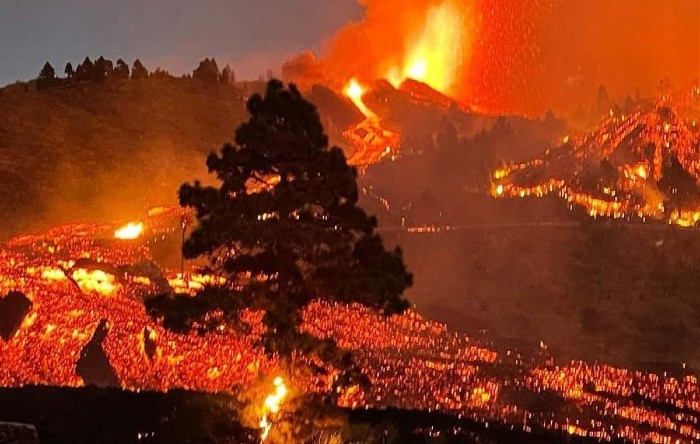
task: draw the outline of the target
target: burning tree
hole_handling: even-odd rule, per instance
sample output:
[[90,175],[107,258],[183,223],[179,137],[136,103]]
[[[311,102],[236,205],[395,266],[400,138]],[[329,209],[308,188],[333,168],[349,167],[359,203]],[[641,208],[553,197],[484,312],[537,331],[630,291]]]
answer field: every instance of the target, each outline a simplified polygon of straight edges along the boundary
[[357,171],[349,166],[341,149],[329,146],[316,107],[302,97],[294,84],[287,89],[280,81],[271,80],[264,95],[253,95],[247,105],[251,118],[237,129],[234,144],[225,144],[219,153],[209,154],[207,165],[222,183],[219,187],[204,186],[198,182],[183,185],[179,192],[181,205],[195,209],[198,224],[184,244],[183,254],[188,258],[206,257],[209,271],[224,276],[228,284],[223,287],[207,287],[193,298],[162,296],[148,303],[153,312],[163,316],[166,327],[182,330],[196,327],[206,330],[216,328],[222,320],[237,323],[241,309],[263,310],[267,332],[263,339],[267,351],[288,358],[295,350],[315,356],[340,368],[350,369],[349,357],[338,352],[332,341],[321,341],[298,331],[301,309],[314,299],[365,304],[389,314],[403,311],[409,304],[402,294],[412,283],[412,276],[405,267],[400,248],[387,250],[376,230],[377,221],[358,206]]

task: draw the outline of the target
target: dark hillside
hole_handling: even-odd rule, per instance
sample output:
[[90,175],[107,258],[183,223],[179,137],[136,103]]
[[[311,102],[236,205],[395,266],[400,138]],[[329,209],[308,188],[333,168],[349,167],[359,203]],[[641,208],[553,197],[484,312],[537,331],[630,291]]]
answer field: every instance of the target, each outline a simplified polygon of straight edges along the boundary
[[129,81],[112,80],[101,83],[85,82],[38,91],[16,85],[0,90],[0,177],[4,177],[0,197],[3,219],[0,235],[4,236],[70,220],[128,217],[129,213],[143,211],[144,207],[175,202],[177,187],[187,179],[204,176],[203,156],[233,137],[234,128],[246,116],[244,91],[232,86],[205,87],[201,82],[187,79],[166,78]]
[[542,340],[552,355],[564,362],[568,359],[596,360],[621,366],[658,371],[670,370],[687,371],[700,368],[700,298],[700,282],[697,278],[700,268],[700,244],[697,231],[660,225],[584,222],[570,223],[466,226],[456,231],[433,234],[402,234],[390,237],[403,247],[407,263],[416,276],[414,287],[406,294],[427,317],[445,322],[451,327],[502,346],[509,345],[533,351]]

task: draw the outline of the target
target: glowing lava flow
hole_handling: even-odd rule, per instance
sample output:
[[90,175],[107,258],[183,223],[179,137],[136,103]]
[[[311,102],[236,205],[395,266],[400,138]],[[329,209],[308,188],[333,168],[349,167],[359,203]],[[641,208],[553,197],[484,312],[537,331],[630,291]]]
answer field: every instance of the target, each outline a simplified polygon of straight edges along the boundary
[[116,239],[127,240],[133,240],[139,238],[143,231],[144,225],[140,222],[132,222],[118,229],[114,232],[114,236]]
[[264,403],[263,410],[264,412],[259,424],[261,431],[261,442],[265,442],[269,434],[272,424],[270,417],[271,415],[275,415],[280,412],[281,405],[287,394],[287,388],[282,377],[279,376],[274,379],[273,384],[276,390],[266,398]]
[[456,81],[457,74],[463,68],[465,51],[468,44],[464,31],[468,26],[466,18],[462,11],[463,7],[456,5],[454,1],[446,0],[442,4],[432,7],[428,12],[423,29],[419,36],[409,45],[403,61],[403,66],[391,68],[385,77],[396,89],[408,78],[422,82],[443,93],[448,93]]
[[344,92],[347,97],[350,98],[355,105],[366,118],[377,118],[377,115],[366,106],[362,99],[365,92],[364,87],[358,83],[357,79],[351,79],[349,83]]
[[[315,301],[303,309],[300,331],[322,340],[333,339],[341,349],[352,352],[355,365],[370,379],[371,387],[352,386],[339,395],[339,406],[357,409],[399,408],[455,414],[479,423],[499,423],[516,431],[531,432],[545,429],[557,434],[580,435],[600,441],[684,443],[700,443],[700,388],[696,374],[689,371],[676,375],[657,374],[574,361],[563,366],[554,364],[549,357],[487,347],[413,311],[387,317],[365,306]],[[165,392],[179,388],[210,393],[235,394],[238,389],[252,388],[259,375],[273,375],[280,366],[278,358],[267,356],[259,345],[266,330],[262,312],[247,310],[240,313],[244,329],[229,328],[225,323],[218,324],[217,332],[180,334],[167,329],[148,314],[142,300],[161,293],[158,283],[139,273],[134,264],[153,262],[152,241],[126,242],[105,240],[104,235],[117,227],[98,223],[57,227],[38,235],[22,235],[0,245],[0,300],[13,291],[22,292],[33,304],[10,340],[0,339],[0,387],[43,385],[79,387],[86,383],[77,373],[77,361],[100,321],[106,319],[111,329],[101,345],[123,389]],[[294,375],[294,389],[285,385],[291,378],[276,378],[256,403],[253,419],[265,441],[272,441],[285,412],[291,409],[291,392],[328,396],[335,369],[324,366],[324,371]],[[173,236],[178,239],[184,209],[174,208],[150,212],[144,224],[154,238]],[[94,276],[99,282],[113,281],[116,287],[112,296],[104,297],[77,284],[82,276]],[[320,365],[316,358],[298,354],[293,365]],[[104,264],[101,271],[76,265],[81,259]],[[191,276],[190,281],[225,283],[216,277]],[[171,282],[178,277],[172,270],[160,269],[163,277]],[[527,410],[537,399],[544,399],[537,411]],[[206,322],[217,322],[219,315],[213,311]],[[554,393],[559,401],[554,405],[548,401]]]
[[[677,159],[685,174],[697,182],[700,177],[700,134],[693,119],[694,99],[693,94],[674,103],[666,96],[652,106],[646,106],[627,115],[618,115],[611,110],[609,117],[590,133],[574,138],[564,137],[562,146],[545,152],[543,156],[523,163],[507,166],[493,172],[492,196],[498,198],[543,197],[547,195],[557,195],[566,201],[570,209],[582,208],[588,216],[642,221],[655,220],[685,227],[697,226],[700,221],[700,207],[697,201],[680,202],[661,183],[673,159]],[[685,190],[690,196],[696,191]]]
[[366,106],[363,100],[365,93],[365,88],[358,83],[356,79],[351,79],[343,92],[366,118],[366,119],[342,133],[351,143],[356,150],[348,160],[349,165],[366,166],[378,162],[388,155],[395,155],[401,140],[400,134],[383,127],[379,116]]

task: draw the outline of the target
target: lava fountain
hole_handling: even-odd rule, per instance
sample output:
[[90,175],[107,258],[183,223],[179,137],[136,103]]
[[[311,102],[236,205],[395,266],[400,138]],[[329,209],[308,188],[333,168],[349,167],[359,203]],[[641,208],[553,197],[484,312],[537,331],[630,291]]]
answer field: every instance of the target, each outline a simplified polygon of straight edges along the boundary
[[446,1],[441,4],[432,7],[428,10],[422,29],[418,28],[420,32],[409,40],[406,51],[402,58],[403,63],[399,66],[391,67],[385,77],[396,89],[408,78],[422,82],[443,93],[450,93],[457,79],[458,74],[464,67],[469,41],[465,32],[468,26],[467,17],[463,7],[458,6],[454,1]]

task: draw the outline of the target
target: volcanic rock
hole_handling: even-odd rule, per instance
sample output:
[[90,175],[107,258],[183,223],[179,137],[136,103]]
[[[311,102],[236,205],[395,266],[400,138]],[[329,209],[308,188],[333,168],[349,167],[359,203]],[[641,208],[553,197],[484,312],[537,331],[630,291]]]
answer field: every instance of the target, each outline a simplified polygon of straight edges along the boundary
[[107,321],[103,319],[98,326],[95,331],[92,338],[81,351],[80,356],[76,365],[76,372],[83,380],[86,386],[91,385],[99,387],[119,387],[119,382],[114,369],[111,365],[102,345],[105,338],[109,330],[107,325]]
[[143,330],[144,342],[144,350],[148,358],[152,361],[156,353],[157,349],[157,345],[155,341],[152,337],[152,335],[155,332],[147,326]]
[[30,310],[32,306],[31,301],[23,294],[19,292],[11,292],[5,297],[0,300],[0,337],[6,341],[13,337],[17,330],[21,325],[24,318]]
[[321,116],[330,120],[334,125],[342,130],[352,126],[364,120],[362,113],[347,99],[337,94],[329,88],[319,85],[314,85],[309,93],[308,97],[317,107]]
[[400,90],[410,95],[412,99],[419,101],[438,105],[442,107],[448,107],[456,105],[455,100],[443,94],[426,84],[409,78],[404,81],[400,87]]
[[0,422],[0,443],[7,444],[38,444],[39,442],[37,430],[35,426],[27,424],[4,422]]

